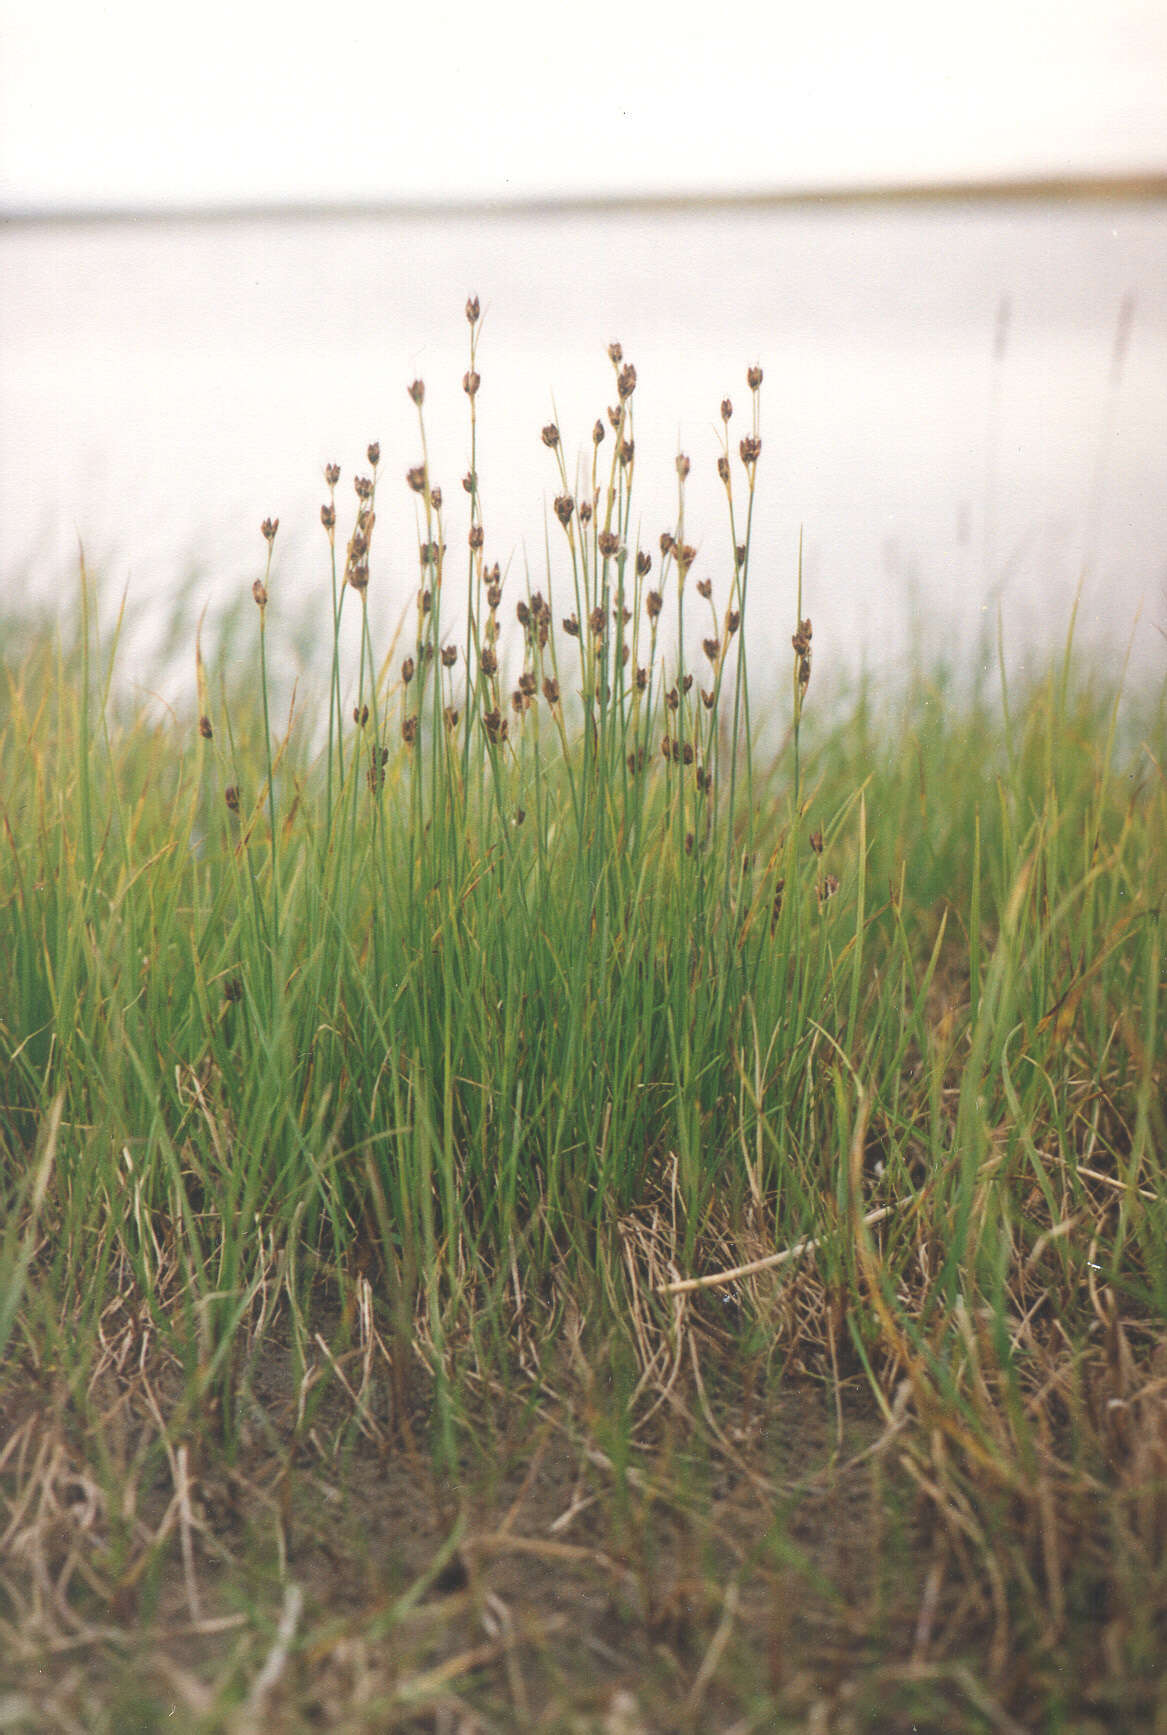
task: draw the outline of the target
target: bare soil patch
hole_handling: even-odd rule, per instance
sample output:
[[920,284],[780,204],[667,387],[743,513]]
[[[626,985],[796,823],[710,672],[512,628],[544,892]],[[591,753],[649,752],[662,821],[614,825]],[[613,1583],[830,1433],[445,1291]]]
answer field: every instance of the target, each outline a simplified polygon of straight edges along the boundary
[[395,1395],[373,1383],[357,1404],[356,1351],[319,1353],[315,1379],[295,1378],[291,1335],[274,1327],[236,1390],[239,1451],[217,1452],[211,1420],[185,1411],[177,1369],[145,1361],[68,1398],[45,1377],[10,1389],[0,1448],[1,1602],[5,1728],[103,1730],[597,1731],[903,1731],[1133,1728],[1155,1698],[1151,1657],[1144,1681],[1106,1682],[1106,1598],[1087,1591],[1053,1648],[1017,1619],[984,1579],[984,1559],[927,1490],[926,1453],[903,1396],[889,1421],[860,1379],[787,1378],[739,1354],[709,1354],[649,1403],[613,1345],[584,1378],[576,1357],[548,1349],[537,1380],[514,1368],[510,1385],[464,1375],[453,1415],[448,1392],[416,1361]]

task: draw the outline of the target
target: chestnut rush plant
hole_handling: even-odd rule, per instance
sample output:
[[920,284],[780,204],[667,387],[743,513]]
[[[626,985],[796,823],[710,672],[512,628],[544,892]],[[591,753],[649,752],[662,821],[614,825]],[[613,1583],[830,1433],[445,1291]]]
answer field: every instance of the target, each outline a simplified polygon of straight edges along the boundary
[[[642,1196],[648,1177],[674,1172],[689,1257],[711,1199],[736,1195],[742,1176],[761,1211],[776,1159],[759,1132],[759,1033],[806,1022],[835,982],[829,901],[839,881],[805,848],[797,776],[781,828],[757,824],[774,791],[752,766],[745,659],[738,654],[748,586],[763,370],[748,369],[749,421],[731,475],[730,400],[721,405],[729,578],[719,607],[685,534],[686,456],[677,458],[678,519],[652,552],[632,544],[635,367],[612,344],[613,403],[592,433],[590,469],[574,494],[557,428],[541,433],[558,471],[554,516],[563,537],[542,586],[510,596],[522,657],[505,641],[501,567],[487,563],[477,459],[478,301],[470,300],[466,393],[470,411],[469,525],[459,600],[441,488],[428,473],[422,381],[412,383],[422,458],[406,475],[418,508],[420,580],[406,654],[393,666],[375,650],[367,609],[382,454],[371,444],[347,545],[339,528],[338,466],[325,470],[333,650],[324,754],[307,764],[294,722],[273,727],[268,639],[279,614],[278,519],[264,520],[264,574],[255,580],[259,713],[225,688],[219,702],[197,643],[198,718],[191,751],[177,761],[141,719],[123,735],[113,720],[112,663],[96,677],[84,570],[78,704],[70,711],[61,669],[51,746],[32,668],[13,674],[13,737],[37,741],[37,788],[71,801],[34,845],[51,863],[16,852],[20,1003],[5,1020],[12,1086],[5,1112],[20,1137],[59,1096],[65,1126],[106,1128],[117,1151],[100,1193],[119,1225],[114,1241],[149,1294],[154,1266],[150,1237],[121,1235],[161,1209],[180,1238],[205,1361],[220,1354],[262,1238],[283,1223],[330,1261],[371,1233],[408,1293],[423,1274],[436,1293],[520,1243],[539,1266]],[[795,749],[810,672],[810,619],[796,621],[791,678]],[[354,692],[344,698],[342,635],[354,607],[361,615]],[[695,607],[703,618],[701,660],[686,665],[686,634]],[[191,1170],[191,1137],[214,1126],[210,1151]],[[677,627],[667,651],[660,631],[669,597]],[[739,1140],[747,1129],[754,1153],[740,1169]]]
[[[532,1331],[550,1345],[579,1308],[621,1321],[638,1372],[622,1427],[677,1390],[683,1345],[714,1344],[828,1377],[837,1393],[858,1372],[902,1451],[964,1582],[989,1634],[996,1691],[1019,1633],[1056,1658],[1096,1580],[1127,1612],[1100,1671],[1133,1670],[1167,1613],[1167,1591],[1105,1565],[1098,1540],[1121,1507],[1128,1565],[1167,1547],[1161,1464],[1120,1419],[1137,1414],[1144,1444],[1167,1415],[1150,1370],[1167,1311],[1163,1010],[1166,817],[1164,695],[1121,695],[1067,652],[1046,679],[994,702],[917,668],[889,707],[863,686],[829,718],[814,716],[813,632],[795,567],[784,737],[762,760],[744,656],[751,583],[774,584],[773,551],[754,547],[763,369],[748,368],[745,417],[725,399],[716,462],[728,513],[722,549],[688,540],[685,455],[678,456],[676,521],[645,547],[634,518],[636,368],[611,344],[612,399],[574,473],[558,426],[541,430],[555,488],[544,572],[518,582],[492,561],[478,451],[480,309],[467,302],[469,461],[458,514],[429,470],[423,382],[412,383],[420,452],[404,477],[419,529],[417,594],[390,649],[375,644],[368,602],[388,481],[374,443],[347,534],[337,465],[326,468],[328,703],[315,731],[273,706],[283,593],[277,518],[263,522],[264,566],[254,585],[256,678],[210,667],[196,643],[197,716],[183,723],[128,709],[115,684],[116,644],[99,651],[84,566],[77,631],[6,656],[0,795],[7,863],[0,891],[3,1196],[0,1339],[14,1381],[49,1369],[83,1411],[113,1319],[160,1346],[176,1374],[162,1439],[193,1432],[238,1455],[265,1331],[286,1321],[298,1448],[310,1427],[325,1297],[343,1342],[384,1343],[387,1386],[344,1386],[362,1430],[408,1429],[404,1371],[419,1355],[434,1382],[434,1454],[453,1467],[462,1447],[464,1380]],[[132,1527],[116,1528],[101,1574],[136,1573]],[[1072,1517],[1085,1541],[1079,1570],[1060,1540]]]

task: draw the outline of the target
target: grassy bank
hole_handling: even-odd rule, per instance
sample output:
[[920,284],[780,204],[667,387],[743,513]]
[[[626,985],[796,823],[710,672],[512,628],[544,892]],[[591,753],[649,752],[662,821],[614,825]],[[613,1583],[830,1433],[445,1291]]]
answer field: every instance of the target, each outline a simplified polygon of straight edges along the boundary
[[[468,474],[445,493],[427,468],[423,384],[414,382],[419,446],[404,481],[374,445],[351,495],[330,468],[322,511],[319,631],[332,647],[326,694],[277,712],[284,592],[277,523],[262,527],[248,665],[196,649],[198,712],[185,717],[129,705],[83,601],[73,635],[10,634],[3,705],[0,1041],[4,1224],[0,1239],[0,1638],[10,1726],[385,1729],[1167,1729],[1159,1661],[1167,1632],[1167,1205],[1164,1198],[1165,703],[1074,657],[992,704],[918,669],[892,699],[834,693],[796,584],[789,655],[759,713],[746,672],[750,586],[780,581],[750,532],[762,456],[760,368],[722,415],[726,527],[685,526],[686,457],[678,457],[676,522],[650,544],[636,540],[635,370],[613,345],[611,401],[576,472],[553,425],[542,430],[552,505],[540,571],[499,572],[477,460],[478,314],[468,305]],[[418,594],[392,644],[374,643],[366,601],[377,580],[377,515],[415,511]]]

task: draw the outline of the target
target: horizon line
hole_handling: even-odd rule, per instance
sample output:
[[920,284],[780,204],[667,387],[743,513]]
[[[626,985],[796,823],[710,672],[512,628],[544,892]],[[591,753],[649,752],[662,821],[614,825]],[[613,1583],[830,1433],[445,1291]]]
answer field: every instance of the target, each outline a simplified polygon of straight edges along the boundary
[[670,213],[708,209],[769,209],[890,204],[1119,201],[1149,202],[1167,199],[1167,171],[1112,175],[1060,175],[751,189],[739,191],[705,190],[458,196],[449,198],[248,200],[177,204],[50,205],[0,206],[0,225],[33,226],[167,222],[181,223],[349,218],[445,219],[470,216],[535,218],[627,212]]

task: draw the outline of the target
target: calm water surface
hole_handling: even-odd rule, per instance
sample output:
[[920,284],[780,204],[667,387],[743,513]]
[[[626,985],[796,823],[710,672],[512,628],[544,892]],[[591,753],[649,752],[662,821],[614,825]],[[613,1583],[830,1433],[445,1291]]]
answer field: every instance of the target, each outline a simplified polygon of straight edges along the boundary
[[[0,593],[10,602],[59,595],[81,535],[92,562],[136,601],[163,610],[191,572],[212,615],[246,590],[262,564],[261,518],[280,516],[275,592],[305,604],[326,593],[322,465],[340,462],[344,515],[370,439],[383,450],[372,588],[385,623],[397,617],[416,581],[414,504],[403,475],[421,454],[408,381],[424,377],[432,478],[444,486],[451,548],[465,541],[467,293],[481,297],[480,470],[488,556],[507,567],[516,600],[528,565],[533,584],[546,586],[545,526],[558,477],[539,430],[555,415],[571,465],[590,456],[590,428],[615,396],[605,346],[618,337],[636,368],[637,494],[645,543],[675,524],[677,450],[692,457],[685,530],[723,602],[730,569],[730,537],[716,468],[722,397],[734,399],[733,451],[748,417],[747,364],[764,365],[763,432],[751,597],[752,654],[763,670],[786,665],[800,530],[805,539],[804,590],[815,620],[818,680],[832,667],[896,665],[914,625],[968,660],[1000,601],[1014,651],[1061,637],[1081,578],[1083,634],[1124,642],[1141,606],[1135,658],[1160,669],[1167,616],[1167,207],[1103,205],[701,211],[443,219],[359,218],[4,229],[0,237]],[[132,674],[148,684],[157,648],[144,632],[128,648]],[[551,520],[552,579],[569,605],[561,531]]]

